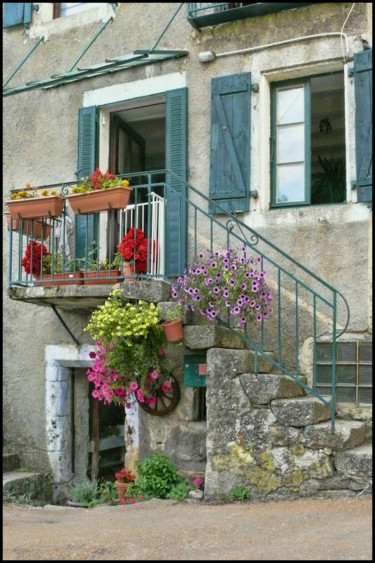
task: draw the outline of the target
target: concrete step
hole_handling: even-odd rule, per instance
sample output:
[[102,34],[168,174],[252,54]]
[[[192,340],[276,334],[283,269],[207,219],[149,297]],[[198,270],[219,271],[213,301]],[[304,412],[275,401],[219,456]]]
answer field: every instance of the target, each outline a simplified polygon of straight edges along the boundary
[[17,497],[25,496],[28,501],[36,500],[50,502],[52,495],[52,490],[48,474],[34,471],[27,472],[25,471],[7,471],[3,473],[3,497],[7,495],[13,495]]
[[301,443],[311,448],[318,449],[327,447],[333,450],[346,450],[354,448],[361,445],[365,441],[366,435],[366,423],[359,421],[336,420],[334,432],[331,431],[331,422],[327,422],[306,426],[303,431],[301,438]]
[[[330,419],[331,415],[331,411],[329,407],[315,397],[311,396],[292,399],[279,399],[271,401],[270,406],[272,412],[275,416],[280,424],[287,426],[293,426],[300,427],[315,424]],[[325,400],[329,400],[329,398],[324,396]]]

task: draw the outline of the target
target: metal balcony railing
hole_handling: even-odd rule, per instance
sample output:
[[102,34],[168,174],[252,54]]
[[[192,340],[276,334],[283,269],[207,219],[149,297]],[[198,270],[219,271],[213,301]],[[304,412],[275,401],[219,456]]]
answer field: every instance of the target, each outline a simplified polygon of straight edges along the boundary
[[[95,258],[112,261],[119,242],[131,226],[142,228],[149,241],[146,273],[140,274],[143,279],[158,277],[173,282],[201,251],[207,252],[220,251],[230,248],[247,257],[260,258],[259,268],[267,271],[267,282],[273,293],[273,314],[269,319],[240,329],[232,321],[224,324],[237,334],[254,353],[255,361],[254,372],[259,373],[259,357],[264,357],[276,368],[293,379],[331,409],[332,429],[334,425],[336,406],[336,341],[347,329],[349,321],[349,308],[344,296],[336,289],[243,222],[233,213],[227,212],[195,188],[167,169],[126,175],[133,187],[132,199],[126,210],[101,213],[95,229],[88,215],[81,229],[86,225],[85,240],[90,241],[89,231],[95,232]],[[78,256],[76,239],[67,228],[71,214],[66,203],[62,219],[41,219],[42,232],[39,238],[40,242],[48,226],[51,232],[44,242],[50,252],[57,247],[63,257],[63,267],[74,263],[73,273],[77,272],[76,257],[84,263],[84,276],[92,255]],[[20,222],[18,231],[9,230],[9,285],[33,285],[39,282],[24,273],[21,264],[22,256],[29,241],[37,237],[29,229],[39,222]],[[316,364],[316,343],[324,341],[330,346],[331,368],[331,396],[322,396],[317,391]],[[313,366],[313,376],[311,384],[307,384],[302,363],[308,355]],[[179,271],[175,272],[170,266],[170,257],[175,254],[176,248],[179,255]],[[152,254],[151,240],[156,241],[157,255]],[[213,214],[208,211],[214,203],[218,212]],[[67,251],[67,244],[71,239],[74,243],[69,246],[69,257]],[[86,253],[90,252],[90,245],[86,243]],[[66,185],[59,188],[64,193]]]

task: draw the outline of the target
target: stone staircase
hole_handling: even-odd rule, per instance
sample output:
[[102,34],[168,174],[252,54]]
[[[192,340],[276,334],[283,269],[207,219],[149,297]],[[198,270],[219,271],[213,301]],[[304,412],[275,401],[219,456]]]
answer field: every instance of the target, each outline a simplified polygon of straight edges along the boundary
[[20,457],[15,446],[6,443],[3,447],[3,499],[15,500],[19,502],[30,504],[38,504],[43,505],[51,501],[51,487],[48,474],[34,471],[28,471],[22,468]]
[[262,373],[253,373],[254,354],[249,350],[210,348],[207,353],[208,376],[207,381],[207,461],[205,491],[205,499],[214,499],[219,491],[226,493],[235,485],[242,484],[251,488],[253,499],[265,500],[315,496],[351,496],[372,493],[372,445],[367,435],[368,431],[365,421],[336,419],[334,433],[331,428],[331,413],[329,407],[312,395],[289,376],[272,373],[272,365],[262,360],[260,364]]

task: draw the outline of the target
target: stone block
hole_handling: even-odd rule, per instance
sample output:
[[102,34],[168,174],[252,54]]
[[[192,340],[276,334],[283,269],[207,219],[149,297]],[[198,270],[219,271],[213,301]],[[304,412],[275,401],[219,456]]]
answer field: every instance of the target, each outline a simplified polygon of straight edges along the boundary
[[344,450],[354,448],[364,442],[366,434],[366,423],[357,421],[346,421],[336,420],[334,432],[331,429],[331,422],[325,422],[308,426],[304,429],[301,438],[301,443],[315,449],[328,447],[334,450]]
[[305,395],[303,387],[286,375],[276,375],[248,373],[240,375],[240,380],[249,399],[256,404],[268,404],[271,400],[296,397]]
[[271,401],[270,406],[271,409],[280,424],[287,426],[295,426],[297,427],[311,425],[330,418],[331,412],[329,407],[314,397],[309,396],[307,397],[292,399],[279,399]]

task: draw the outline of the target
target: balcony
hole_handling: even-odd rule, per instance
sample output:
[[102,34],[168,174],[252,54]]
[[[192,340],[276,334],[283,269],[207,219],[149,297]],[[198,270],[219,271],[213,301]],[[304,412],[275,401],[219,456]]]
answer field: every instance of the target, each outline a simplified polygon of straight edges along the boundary
[[[74,215],[67,196],[76,182],[46,186],[37,189],[53,189],[64,198],[62,216],[48,216],[29,219],[16,219],[6,213],[8,233],[8,278],[9,296],[14,299],[41,305],[57,307],[64,309],[89,309],[102,303],[117,284],[136,279],[143,282],[152,279],[159,281],[165,279],[166,199],[166,187],[163,172],[146,175],[132,175],[132,191],[130,203],[123,209],[115,209],[82,215]],[[118,251],[118,247],[125,234],[135,232],[139,228],[145,236],[146,262],[135,260],[132,273],[124,275],[124,260]],[[129,289],[137,284],[129,284]]]
[[187,19],[194,28],[198,29],[209,26],[246,18],[259,16],[267,14],[311,5],[313,3],[188,3],[187,7],[188,13]]

